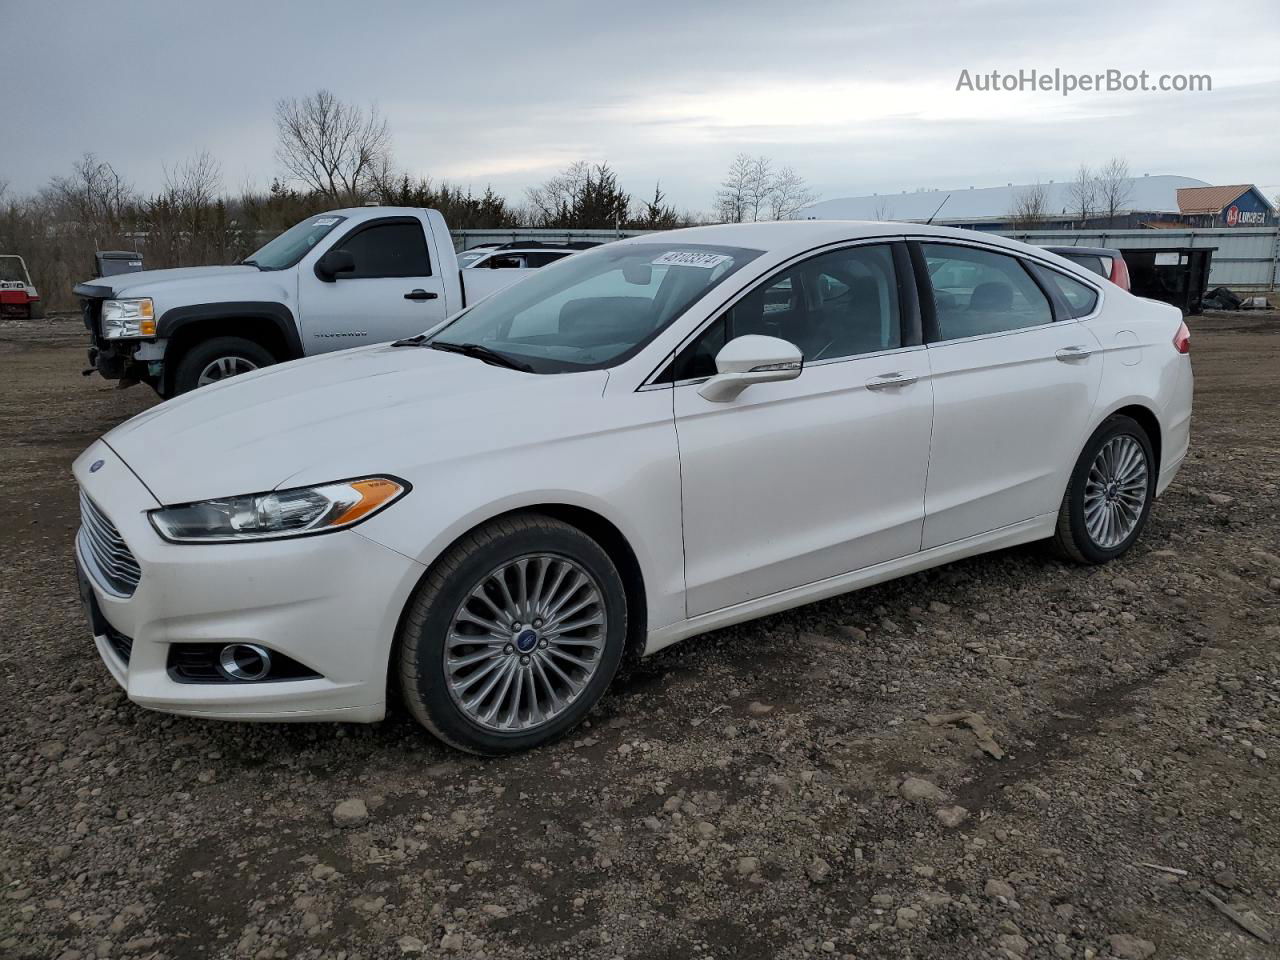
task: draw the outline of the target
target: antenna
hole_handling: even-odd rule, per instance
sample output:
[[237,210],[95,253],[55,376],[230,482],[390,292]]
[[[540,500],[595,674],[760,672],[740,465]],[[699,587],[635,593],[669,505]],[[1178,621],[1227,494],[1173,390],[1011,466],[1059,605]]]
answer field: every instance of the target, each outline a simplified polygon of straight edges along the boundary
[[949,199],[951,195],[949,192],[944,199],[935,210],[934,212],[926,222],[926,225],[930,225],[938,213]]

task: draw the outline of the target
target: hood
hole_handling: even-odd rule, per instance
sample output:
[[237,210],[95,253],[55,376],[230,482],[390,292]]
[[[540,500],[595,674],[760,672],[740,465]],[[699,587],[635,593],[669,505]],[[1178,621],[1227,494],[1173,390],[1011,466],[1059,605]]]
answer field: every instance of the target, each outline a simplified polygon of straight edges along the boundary
[[87,282],[87,286],[108,288],[117,296],[128,296],[134,294],[141,296],[149,295],[158,287],[192,280],[205,281],[227,276],[243,278],[247,274],[262,273],[254,266],[230,265],[148,270],[93,279]]
[[541,376],[493,366],[472,358],[421,347],[380,345],[326,354],[271,367],[199,389],[151,408],[107,433],[104,438],[162,504],[173,504],[382,473],[405,476],[422,465],[504,448],[568,429],[583,404],[599,399],[609,375],[604,371]]

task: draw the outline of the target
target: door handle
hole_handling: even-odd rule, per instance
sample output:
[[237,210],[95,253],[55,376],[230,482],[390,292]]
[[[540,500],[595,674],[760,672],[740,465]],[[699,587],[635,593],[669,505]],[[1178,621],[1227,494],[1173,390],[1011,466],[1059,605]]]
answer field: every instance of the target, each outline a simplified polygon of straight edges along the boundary
[[873,377],[865,383],[867,390],[879,390],[905,387],[918,382],[918,377],[898,372],[893,372]]
[[1064,362],[1071,362],[1086,359],[1091,356],[1093,351],[1088,346],[1076,345],[1060,348],[1055,355],[1057,360]]
[[438,299],[438,293],[433,292],[429,292],[419,288],[405,294],[403,299],[415,301],[424,301]]

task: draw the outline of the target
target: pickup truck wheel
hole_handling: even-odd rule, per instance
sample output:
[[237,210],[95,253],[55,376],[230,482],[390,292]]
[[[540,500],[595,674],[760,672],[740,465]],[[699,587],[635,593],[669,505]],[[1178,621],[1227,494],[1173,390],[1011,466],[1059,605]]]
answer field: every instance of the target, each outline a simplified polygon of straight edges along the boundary
[[253,341],[238,337],[217,337],[198,343],[187,351],[179,360],[173,379],[174,394],[177,395],[273,364],[276,360],[269,351]]

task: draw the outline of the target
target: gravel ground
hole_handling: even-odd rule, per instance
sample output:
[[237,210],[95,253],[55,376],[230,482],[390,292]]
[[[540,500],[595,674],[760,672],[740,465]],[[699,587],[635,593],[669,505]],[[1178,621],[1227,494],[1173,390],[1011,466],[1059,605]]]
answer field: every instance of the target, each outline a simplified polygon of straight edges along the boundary
[[123,392],[80,374],[83,332],[74,321],[0,325],[0,474],[10,494],[0,508],[4,537],[0,820],[0,956],[43,958],[647,957],[1267,958],[1280,950],[1264,942],[1280,924],[1280,419],[1280,316],[1238,315],[1193,319],[1197,401],[1192,455],[1133,552],[1103,569],[1064,565],[1032,547],[1004,551],[686,642],[646,661],[622,679],[573,740],[513,759],[482,761],[444,749],[400,714],[374,727],[221,724],[165,717],[130,705],[98,662],[75,594],[71,543],[78,517],[69,461],[99,433],[154,401],[142,387]]

